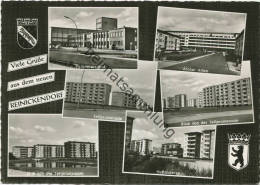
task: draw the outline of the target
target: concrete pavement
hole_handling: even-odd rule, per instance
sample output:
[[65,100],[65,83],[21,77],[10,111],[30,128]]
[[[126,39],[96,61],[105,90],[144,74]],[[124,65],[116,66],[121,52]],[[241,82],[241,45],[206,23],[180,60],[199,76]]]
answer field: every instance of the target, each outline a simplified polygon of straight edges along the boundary
[[177,70],[185,71],[196,72],[215,73],[220,74],[224,74],[237,75],[237,73],[233,71],[229,70],[229,68],[224,56],[223,55],[222,53],[216,53],[208,55],[207,55],[196,58],[191,59],[170,65],[168,63],[166,67],[163,67],[160,69]]

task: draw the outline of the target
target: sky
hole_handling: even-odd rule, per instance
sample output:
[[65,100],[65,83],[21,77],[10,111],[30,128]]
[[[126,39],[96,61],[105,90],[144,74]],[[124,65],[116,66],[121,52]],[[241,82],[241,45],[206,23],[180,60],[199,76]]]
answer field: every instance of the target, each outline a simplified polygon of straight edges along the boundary
[[227,12],[215,11],[201,10],[181,8],[165,7],[159,7],[158,10],[157,24],[157,28],[164,30],[171,31],[186,31],[209,32],[221,32],[236,33],[240,33],[245,27],[245,22],[246,14],[242,13]]
[[127,111],[127,116],[129,116],[135,118],[133,122],[133,125],[132,140],[147,139],[151,139],[152,141],[152,147],[161,147],[161,144],[175,142],[181,144],[183,147],[184,143],[184,133],[191,132],[200,132],[207,129],[215,129],[215,126],[210,125],[210,126],[180,127],[172,127],[172,129],[176,132],[173,136],[168,139],[164,138],[164,136],[163,129],[158,127],[157,125],[153,123],[153,120],[150,120],[143,112],[139,112]]
[[[134,89],[134,94],[138,94],[141,98],[145,100],[149,105],[153,106],[155,89],[156,77],[156,72],[157,64],[156,62],[142,61],[138,61],[138,69],[129,69],[114,69],[113,72],[116,72],[119,76],[118,80],[122,76],[125,82],[126,81],[129,86],[130,87]],[[112,90],[110,91],[117,91],[122,92],[116,83],[117,81],[114,82],[110,80],[109,76],[107,76],[109,70],[105,73],[104,74],[104,70],[85,70],[85,72],[83,78],[83,82],[90,83],[106,83],[112,85]],[[66,74],[66,82],[80,82],[82,73],[83,70],[79,71],[77,70],[68,70]]]
[[203,88],[211,85],[215,85],[247,77],[250,77],[251,75],[250,61],[243,61],[242,63],[241,72],[240,76],[234,75],[213,74],[209,73],[187,72],[183,71],[165,70],[160,70],[161,80],[162,94],[162,98],[170,97],[175,95],[178,94],[186,94],[188,99],[193,98],[197,98],[199,93]]
[[64,18],[64,16],[65,16],[69,17],[75,21],[78,27],[78,28],[87,29],[96,29],[96,19],[100,17],[104,17],[117,18],[118,20],[118,27],[128,26],[131,27],[138,27],[138,8],[136,7],[75,7],[70,7],[66,8],[66,7],[59,8],[55,7],[57,8],[49,8],[49,27],[55,26],[58,27],[62,27],[73,28],[75,27],[71,20]]
[[98,120],[67,118],[62,118],[60,114],[53,115],[45,114],[9,114],[9,151],[11,152],[12,146],[32,146],[36,144],[54,144],[61,145],[68,141],[75,141],[92,142],[96,143],[96,150],[98,151]]

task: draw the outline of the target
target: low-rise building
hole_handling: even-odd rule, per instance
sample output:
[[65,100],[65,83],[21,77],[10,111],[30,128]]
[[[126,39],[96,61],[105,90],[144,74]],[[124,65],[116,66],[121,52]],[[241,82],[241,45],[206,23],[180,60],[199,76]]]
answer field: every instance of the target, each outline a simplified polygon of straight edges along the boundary
[[180,44],[181,37],[177,35],[175,35],[169,32],[158,29],[157,30],[156,39],[155,44],[156,52],[165,51],[179,51],[181,49]]

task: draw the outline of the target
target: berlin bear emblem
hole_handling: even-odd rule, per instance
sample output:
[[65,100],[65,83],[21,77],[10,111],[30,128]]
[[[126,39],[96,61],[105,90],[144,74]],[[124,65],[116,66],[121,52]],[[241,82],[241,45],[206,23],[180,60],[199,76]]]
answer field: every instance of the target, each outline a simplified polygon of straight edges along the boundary
[[248,135],[244,133],[243,134],[237,133],[239,134],[234,133],[232,134],[228,134],[229,141],[228,150],[228,163],[230,167],[238,171],[243,169],[248,166],[249,160],[249,144],[250,136],[252,135]]
[[20,47],[24,49],[31,49],[35,47],[37,43],[38,39],[38,19],[34,18],[18,18],[17,20],[16,18],[17,24],[17,42]]

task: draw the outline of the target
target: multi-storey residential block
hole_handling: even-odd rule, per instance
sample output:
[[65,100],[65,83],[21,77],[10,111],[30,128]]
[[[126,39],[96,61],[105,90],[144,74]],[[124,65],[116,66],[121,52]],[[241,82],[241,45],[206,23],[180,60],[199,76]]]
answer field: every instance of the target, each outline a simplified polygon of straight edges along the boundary
[[183,157],[192,158],[200,158],[200,153],[201,137],[201,133],[199,132],[188,132],[190,133],[185,133],[184,140],[185,141]]
[[215,148],[215,130],[204,130],[201,132],[193,132],[185,133],[185,134],[184,155],[182,156],[189,158],[199,158],[212,159],[214,158]]
[[111,91],[111,85],[103,83],[82,83],[82,84],[78,82],[67,82],[66,85],[66,96],[65,101],[68,102],[73,102],[75,103],[79,101],[79,99],[81,103],[93,104],[104,105],[108,105],[109,103],[109,99]]
[[125,132],[126,130],[125,137],[125,148],[126,152],[129,152],[131,148],[130,149],[131,145],[132,133],[133,126],[133,122],[135,118],[129,117],[127,117],[126,125],[125,125],[126,127]]
[[65,151],[65,157],[68,158],[96,158],[95,144],[96,143],[86,142],[69,141],[64,143]]
[[120,92],[112,92],[112,105],[116,106],[132,108],[136,108],[137,106],[137,96],[129,94],[130,93]]
[[34,150],[33,152],[33,147],[23,146],[13,146],[12,148],[12,152],[14,156],[14,157],[19,158],[32,158],[33,156]]
[[168,103],[168,107],[171,108],[180,108],[187,107],[187,98],[186,94],[179,94],[177,95],[173,96],[175,97],[168,97],[167,99]]
[[180,46],[181,37],[177,35],[175,35],[166,31],[165,31],[158,29],[157,28],[157,32],[155,44],[156,51],[159,52],[163,50],[166,51],[179,51],[181,47]]
[[197,98],[192,98],[188,100],[188,107],[198,107],[198,104],[197,100],[198,102]]
[[213,159],[215,150],[214,148],[215,142],[215,130],[204,130],[203,132],[202,130],[201,141],[200,158],[202,158]]
[[183,149],[181,148],[181,144],[177,143],[166,143],[162,144],[161,150],[161,154],[164,155],[178,157],[182,157],[183,155]]
[[198,94],[197,103],[198,108],[200,108],[204,107],[203,100],[204,102],[203,92],[199,92]]
[[228,106],[233,106],[250,105],[252,104],[251,87],[251,85],[250,78],[244,78],[238,80],[220,84],[207,87],[203,88],[203,107],[209,107]]
[[236,61],[240,63],[242,59],[243,50],[244,46],[244,30],[237,36],[236,40],[235,51],[236,60],[237,60],[239,61]]
[[37,158],[63,158],[64,156],[64,146],[62,145],[54,145],[40,144],[36,144],[38,145],[34,145],[34,157]]
[[148,139],[142,139],[140,140],[132,140],[131,143],[130,150],[138,153],[141,155],[147,155],[151,153],[152,151],[152,140]]
[[179,35],[181,39],[180,43],[182,48],[189,48],[200,49],[219,50],[232,50],[234,51],[236,43],[236,39],[238,35],[238,33],[224,33],[204,32],[198,32],[178,31],[167,31],[175,35]]

